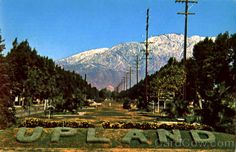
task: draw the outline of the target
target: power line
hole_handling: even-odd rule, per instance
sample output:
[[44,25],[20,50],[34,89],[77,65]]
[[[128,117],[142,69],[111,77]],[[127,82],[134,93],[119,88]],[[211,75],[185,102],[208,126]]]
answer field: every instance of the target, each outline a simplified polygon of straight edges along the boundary
[[[176,14],[185,15],[185,25],[184,40],[184,58],[183,63],[184,61],[184,66],[186,69],[186,60],[187,44],[187,39],[188,23],[188,15],[195,15],[195,13],[192,13],[188,12],[188,4],[191,3],[198,3],[197,0],[177,0],[174,2],[179,3],[185,3],[185,12],[179,12]],[[186,81],[185,79],[183,94],[184,92],[184,96],[183,97],[185,101],[187,96],[186,89]]]

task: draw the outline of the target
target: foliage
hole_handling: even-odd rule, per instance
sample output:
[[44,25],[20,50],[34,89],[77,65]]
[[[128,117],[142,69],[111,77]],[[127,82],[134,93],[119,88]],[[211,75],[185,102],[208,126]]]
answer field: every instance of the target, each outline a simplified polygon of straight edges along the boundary
[[187,107],[188,103],[189,102],[183,101],[183,88],[186,77],[186,74],[182,63],[178,62],[177,62],[175,58],[170,58],[167,65],[160,69],[160,70],[157,74],[157,76],[150,82],[150,86],[151,94],[153,94],[153,100],[164,100],[168,109],[166,109],[166,113],[167,112],[172,116],[181,117],[185,115],[188,111]]
[[[177,62],[175,58],[170,58],[167,65],[160,70],[157,75],[157,77],[150,82],[153,86],[151,84],[152,93],[155,95],[160,95],[161,92],[167,92],[173,94],[174,98],[175,97],[178,95],[182,97],[182,92],[181,90],[185,81],[185,72],[182,64]],[[165,96],[167,96],[168,95],[166,93]],[[169,97],[165,97],[167,98]]]
[[108,90],[105,88],[103,90],[102,88],[99,92],[99,97],[103,99],[110,98],[111,98],[112,92]]
[[62,68],[55,64],[53,60],[46,57],[42,57],[38,55],[36,50],[31,48],[27,40],[24,41],[18,44],[17,39],[15,39],[13,43],[13,47],[7,55],[6,58],[9,64],[10,79],[12,83],[12,92],[13,90],[12,98],[17,96],[21,99],[25,100],[25,104],[29,106],[37,99],[44,100],[49,99],[49,104],[55,106],[57,111],[61,111],[66,110],[72,111],[78,107],[76,106],[82,106],[84,100],[86,96],[91,97],[95,97],[99,91],[95,88],[92,88],[80,75],[73,72],[66,71]]
[[[185,69],[182,62],[177,62],[174,58],[170,58],[167,64],[158,71],[152,75],[148,76],[148,97],[149,101],[156,101],[164,100],[167,108],[166,112],[171,116],[180,117],[186,117],[191,122],[198,121],[213,126],[216,130],[233,133],[235,131],[233,128],[233,119],[235,115],[236,103],[236,34],[229,35],[227,32],[217,36],[215,40],[208,38],[206,38],[195,45],[193,51],[193,57],[186,60]],[[121,92],[118,97],[121,98],[127,97],[131,99],[136,99],[140,101],[139,108],[146,108],[144,103],[145,93],[144,81],[139,82],[138,84],[126,91]],[[183,85],[186,80],[186,101],[183,100]],[[193,103],[193,109],[189,108],[190,103]]]
[[14,111],[13,102],[12,102],[10,97],[11,95],[11,82],[9,78],[8,68],[9,66],[6,61],[5,57],[2,56],[2,52],[5,47],[4,43],[3,45],[4,40],[2,40],[1,34],[0,36],[0,123],[0,128],[4,128],[9,126],[10,125],[14,122],[15,122]]
[[123,104],[123,108],[126,109],[131,109],[131,101],[129,99],[125,98]]
[[236,60],[235,56],[236,52],[236,34],[230,36],[226,31],[226,33],[218,35],[214,41],[208,38],[200,42],[194,46],[193,55],[194,56],[187,61],[187,94],[189,100],[194,100],[196,105],[197,103],[201,110],[200,114],[202,118],[203,123],[210,125],[220,131],[235,132],[229,129],[233,126],[233,119],[232,119],[235,114],[236,84]]
[[[165,100],[166,103],[168,108],[166,111],[167,112],[171,115],[180,116],[182,116],[188,112],[187,106],[189,102],[183,102],[183,86],[186,79],[185,74],[186,76],[186,73],[181,62],[177,62],[175,58],[170,58],[167,64],[163,67],[157,72],[149,76],[148,77],[149,84],[148,87],[148,95],[149,101],[152,101]],[[143,103],[145,98],[144,89],[145,89],[144,84],[145,80],[141,81],[136,85],[130,89],[126,91],[121,92],[119,96],[125,98],[123,97],[127,97],[131,99],[138,99],[139,102],[138,107],[141,108],[145,108],[145,104]]]
[[20,127],[21,126],[25,127],[29,127],[31,128],[39,126],[47,128],[62,127],[80,128],[90,128],[95,126],[86,121],[76,120],[78,119],[72,120],[74,121],[68,120],[52,120],[48,119],[32,118],[25,118],[21,123]]
[[170,123],[164,124],[166,123],[150,122],[125,122],[121,121],[117,122],[111,122],[107,121],[102,123],[103,128],[121,129],[135,129],[133,128],[140,129],[145,129],[143,130],[150,129],[176,129],[185,130],[198,129],[211,130],[212,128],[206,125],[195,124],[191,124],[183,122],[174,123]]
[[138,107],[138,108],[142,109],[146,107],[144,107],[145,105],[144,106],[145,94],[145,89],[144,84],[145,84],[144,82],[146,81],[142,80],[137,84],[135,85],[131,88],[126,91],[121,91],[117,97],[119,99],[116,99],[124,102],[125,101],[124,98],[128,98],[132,100],[134,99],[138,99],[139,102]]
[[96,87],[91,87],[90,83],[89,86],[87,89],[87,96],[88,94],[87,98],[90,99],[95,99],[96,102],[100,97],[99,94],[99,89],[98,91]]

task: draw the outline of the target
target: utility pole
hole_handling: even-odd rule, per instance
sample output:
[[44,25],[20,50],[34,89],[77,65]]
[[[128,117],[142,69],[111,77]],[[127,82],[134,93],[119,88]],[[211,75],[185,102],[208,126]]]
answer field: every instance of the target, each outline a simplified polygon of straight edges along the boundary
[[123,82],[121,81],[117,86],[115,89],[115,91],[119,93],[120,91],[120,86],[121,86]]
[[128,72],[126,72],[126,91],[128,88]]
[[148,89],[147,91],[148,83],[148,57],[149,53],[148,46],[148,35],[149,21],[149,9],[147,9],[146,24],[146,51],[145,55],[146,59],[145,57],[146,61],[146,68],[145,72],[146,70],[145,75],[145,106],[147,106],[148,100]]
[[123,82],[124,86],[124,90],[127,90],[125,88],[126,84],[125,81],[125,77],[123,77],[123,80],[124,84]]
[[122,79],[118,87],[118,94],[121,90],[122,92],[122,84],[123,82]]
[[[187,39],[188,23],[188,15],[195,15],[195,13],[192,13],[188,12],[188,4],[191,3],[197,3],[197,0],[177,0],[174,2],[178,3],[176,2],[181,3],[185,3],[185,12],[179,12],[176,14],[185,15],[185,25],[184,40],[184,55],[183,59],[184,58],[183,62],[184,64],[184,68],[186,68],[186,60],[187,44]],[[183,95],[185,101],[187,99],[186,96],[187,98],[186,86],[186,82],[185,80],[184,87],[184,91],[183,89],[184,97]]]
[[132,70],[130,65],[130,72],[129,70],[130,76],[130,83],[129,86],[130,84],[129,88],[131,88],[132,78]]
[[138,67],[139,69],[139,56],[137,54],[136,59],[136,84],[138,84],[139,78]]
[[87,81],[87,75],[85,73],[84,78],[84,80]]

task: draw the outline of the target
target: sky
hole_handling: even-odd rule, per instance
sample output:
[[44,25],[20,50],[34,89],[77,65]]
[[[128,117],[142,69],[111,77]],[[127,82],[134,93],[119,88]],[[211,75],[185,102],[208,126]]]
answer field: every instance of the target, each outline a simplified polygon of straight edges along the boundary
[[[5,54],[11,49],[13,40],[17,37],[19,42],[27,39],[31,47],[36,49],[38,53],[43,56],[47,56],[55,60],[67,57],[90,49],[101,48],[109,48],[120,43],[136,41],[140,42],[145,40],[146,9],[150,8],[149,31],[149,36],[156,36],[162,34],[176,33],[180,34],[184,34],[184,16],[175,14],[184,11],[184,3],[175,3],[175,0],[0,0],[0,24],[1,34],[5,40],[6,47]],[[226,31],[230,33],[236,33],[236,0],[198,0],[198,4],[189,4],[189,11],[197,14],[189,16],[188,36],[196,35],[205,36],[215,36]]]

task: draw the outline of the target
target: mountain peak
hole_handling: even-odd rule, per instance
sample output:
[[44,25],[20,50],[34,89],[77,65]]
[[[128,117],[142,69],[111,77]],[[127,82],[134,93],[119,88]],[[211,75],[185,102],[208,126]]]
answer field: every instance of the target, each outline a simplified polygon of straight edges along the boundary
[[60,60],[59,59],[58,63],[69,64],[77,64],[75,63],[85,60],[83,61],[90,60],[93,56],[101,54],[108,50],[110,48],[97,48],[99,49],[88,50],[74,55]]
[[[145,54],[143,50],[145,49],[145,45],[143,43],[135,42],[129,42],[116,45],[110,48],[102,48],[90,50],[83,52],[61,60],[56,62],[63,67],[68,70],[72,70],[82,75],[87,74],[87,79],[91,84],[99,89],[109,86],[115,87],[119,84],[124,76],[131,66],[132,70],[136,71],[135,61],[138,55],[140,60],[139,71],[139,76],[141,77],[139,80],[144,77],[145,65],[142,59]],[[184,34],[162,34],[162,35],[150,37],[148,40],[153,43],[149,45],[150,54],[149,67],[149,74],[153,73],[158,70],[164,65],[165,65],[170,57],[174,57],[179,61],[183,56],[183,50]],[[193,48],[195,44],[204,39],[205,38],[196,35],[188,38],[187,51],[187,57],[191,57]],[[136,81],[136,77],[134,73],[132,73],[132,86]]]

